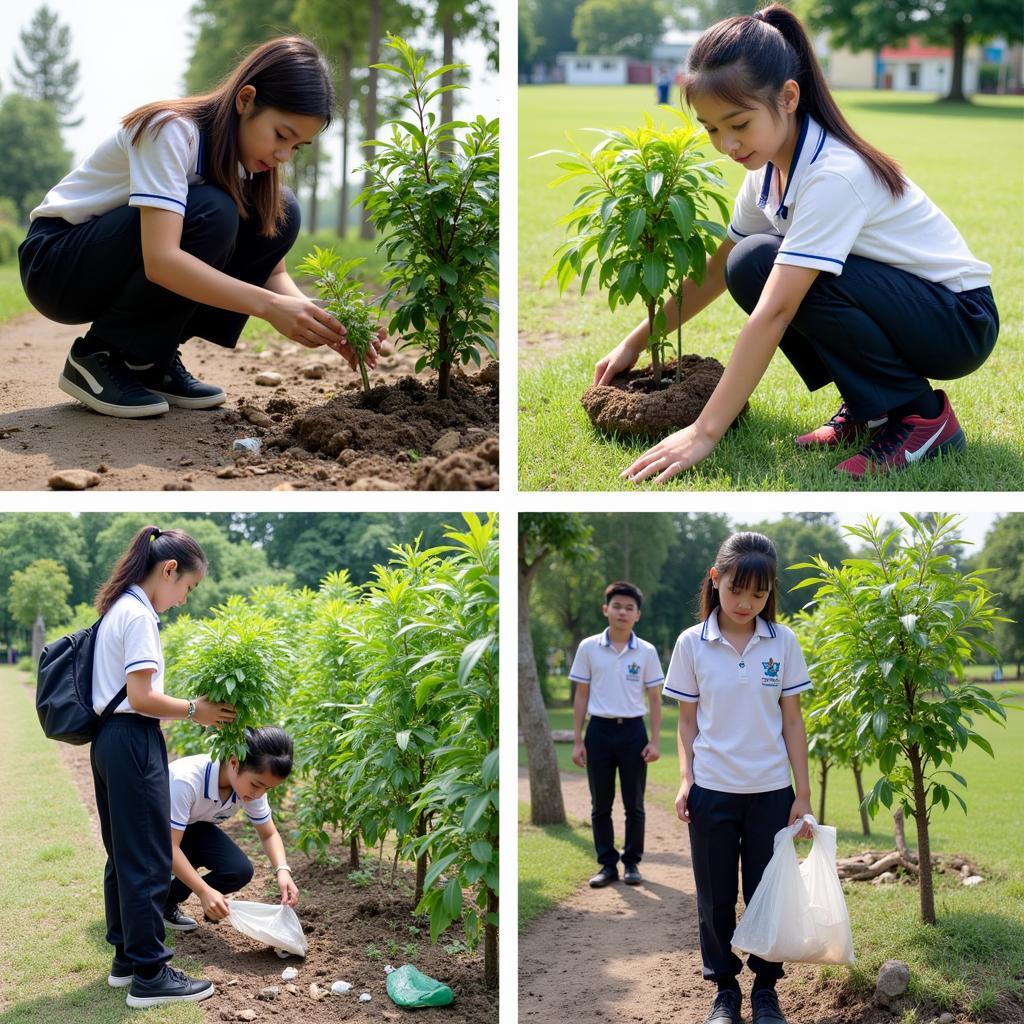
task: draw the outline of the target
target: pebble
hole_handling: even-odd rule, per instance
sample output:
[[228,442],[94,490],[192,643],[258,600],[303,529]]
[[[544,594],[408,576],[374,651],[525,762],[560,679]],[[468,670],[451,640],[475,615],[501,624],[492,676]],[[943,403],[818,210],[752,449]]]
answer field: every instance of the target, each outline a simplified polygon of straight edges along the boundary
[[281,973],[282,980],[290,981],[297,977],[298,973],[297,969],[293,967],[287,967]]
[[985,879],[979,875],[971,875],[963,879],[963,885],[968,886],[975,886],[981,884]]
[[237,1011],[235,1015],[235,1019],[241,1021],[254,1021],[257,1016],[255,1010],[248,1008]]
[[307,379],[323,379],[327,372],[326,368],[323,364],[317,363],[303,368],[302,372],[302,376]]
[[380,491],[399,491],[404,489],[402,485],[377,477],[362,477],[355,480],[351,485],[353,490]]
[[233,466],[228,466],[217,470],[215,475],[219,478],[224,479],[232,479],[241,476],[240,470]]
[[276,986],[269,986],[261,989],[258,998],[266,1000],[274,1000],[278,998],[280,994],[280,989]]
[[945,1012],[938,1017],[938,1024],[954,1024],[955,1018],[953,1014],[948,1012]]
[[102,463],[96,467],[96,473],[103,474],[109,472],[109,467],[105,463]]
[[285,990],[292,995],[298,995],[298,989],[296,985],[292,984],[288,984],[285,986]]
[[328,995],[327,991],[323,989],[315,983],[311,983],[309,987],[309,996],[315,1001],[321,1000]]
[[185,482],[169,482],[162,485],[162,490],[167,491],[190,491],[194,489],[191,483]]
[[58,490],[84,490],[98,485],[100,481],[99,474],[83,469],[72,469],[57,472],[49,478],[48,484],[51,489]]
[[360,994],[359,999],[360,1002],[367,1002],[371,1001],[372,997],[369,992],[364,992]]
[[459,446],[461,439],[459,431],[455,430],[448,430],[443,433],[434,443],[431,448],[431,453],[443,457],[453,453]]
[[255,377],[255,384],[262,386],[275,387],[281,384],[283,379],[281,374],[273,371],[262,371]]
[[245,419],[256,426],[267,428],[274,427],[274,421],[267,413],[252,406],[246,405],[241,408],[240,412]]
[[340,995],[348,993],[351,989],[352,985],[346,981],[338,980],[331,985],[331,992],[336,995]]

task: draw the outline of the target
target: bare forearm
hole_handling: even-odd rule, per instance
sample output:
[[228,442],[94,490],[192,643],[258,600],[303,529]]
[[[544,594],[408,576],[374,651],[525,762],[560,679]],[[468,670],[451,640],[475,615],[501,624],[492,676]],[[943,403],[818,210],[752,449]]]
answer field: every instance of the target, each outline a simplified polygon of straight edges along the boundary
[[186,251],[175,248],[163,254],[159,260],[146,262],[147,278],[157,284],[184,297],[209,306],[265,319],[273,300],[273,293],[264,288],[238,280],[214,268]]
[[135,712],[162,719],[183,719],[187,717],[189,702],[179,698],[175,698],[151,689],[151,682],[147,675],[147,679],[134,681],[129,676],[128,687],[128,697],[129,703]]
[[581,684],[577,684],[574,699],[573,717],[574,723],[574,737],[576,742],[582,742],[582,733],[587,711],[589,692],[589,687],[585,687]]
[[262,846],[273,868],[287,863],[287,859],[282,840],[279,833],[275,830],[271,835],[265,837],[261,837]]
[[660,741],[660,734],[662,711],[660,692],[660,687],[650,687],[648,690],[649,697],[650,717],[651,741],[657,746]]
[[191,864],[178,846],[174,846],[172,854],[172,874],[179,880],[189,887],[192,892],[199,895],[209,888],[198,872]]
[[693,745],[698,731],[696,721],[686,721],[681,716],[677,732],[677,748],[682,782],[693,781]]
[[308,298],[305,294],[286,271],[282,270],[271,274],[263,288],[275,294],[304,298]]
[[789,722],[784,721],[783,728],[783,736],[792,770],[795,784],[796,796],[810,799],[810,791],[806,732],[802,717],[797,720]]

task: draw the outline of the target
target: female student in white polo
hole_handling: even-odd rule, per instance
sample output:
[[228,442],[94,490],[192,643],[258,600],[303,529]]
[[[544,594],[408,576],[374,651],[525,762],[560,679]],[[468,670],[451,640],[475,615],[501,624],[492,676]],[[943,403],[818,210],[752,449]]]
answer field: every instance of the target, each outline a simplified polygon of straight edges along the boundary
[[127,1000],[129,1006],[142,1007],[181,1000],[198,1001],[214,994],[211,982],[193,979],[166,965],[173,953],[164,945],[163,915],[171,869],[171,847],[166,749],[159,725],[161,718],[186,719],[208,726],[234,720],[235,709],[227,704],[171,698],[163,694],[163,661],[157,615],[184,602],[206,573],[206,556],[193,538],[182,531],[146,526],[138,532],[97,595],[96,606],[102,617],[97,632],[93,668],[93,703],[98,715],[125,686],[128,693],[91,745],[91,761],[102,840],[108,856],[104,876],[107,940],[115,949],[109,982],[112,986],[130,985]]
[[[242,889],[253,877],[253,865],[246,855],[219,826],[242,808],[259,836],[274,871],[283,904],[295,907],[299,895],[286,859],[283,843],[272,819],[267,793],[286,779],[292,768],[293,747],[291,738],[279,727],[265,727],[246,731],[246,757],[240,762],[234,755],[225,762],[214,762],[209,755],[196,755],[177,759],[169,764],[171,837],[173,846],[172,880],[164,913],[165,924],[173,930],[188,931],[197,927],[196,920],[182,913],[178,904],[192,892],[199,897],[205,917],[214,921],[223,919],[229,914],[225,895]],[[210,869],[205,876],[200,876],[197,867]]]
[[[811,687],[805,660],[793,632],[775,620],[777,557],[773,543],[760,533],[733,534],[722,545],[701,589],[702,622],[684,631],[675,644],[663,692],[679,702],[678,742],[680,750],[681,785],[676,800],[677,815],[689,825],[690,851],[697,892],[698,920],[704,979],[717,983],[718,991],[706,1024],[741,1024],[739,980],[742,963],[732,951],[740,863],[744,898],[748,905],[772,855],[774,834],[810,812],[807,746],[799,695]],[[785,1024],[774,989],[784,967],[751,954],[746,963],[756,976],[751,995],[754,1024]],[[811,835],[806,823],[798,835]]]
[[[933,390],[927,378],[952,379],[972,374],[992,352],[1000,326],[990,284],[991,266],[975,258],[952,223],[891,159],[860,138],[847,123],[831,95],[801,23],[785,8],[776,3],[755,13],[726,19],[705,31],[690,52],[685,94],[717,149],[747,168],[726,239],[709,261],[703,285],[685,282],[681,304],[684,323],[727,289],[750,316],[739,335],[721,381],[695,423],[667,437],[639,457],[623,474],[634,482],[656,475],[660,483],[708,456],[755,389],[779,346],[812,392],[834,380],[843,402],[827,424],[796,439],[799,446],[861,443],[860,451],[837,464],[836,471],[850,477],[900,470],[919,460],[964,447],[964,435],[945,393]],[[633,365],[649,339],[646,320],[595,366],[595,383],[605,382]],[[677,305],[665,304],[669,330],[676,326]]]
[[[179,347],[194,336],[233,349],[249,315],[266,320],[284,336],[307,347],[330,346],[355,367],[356,359],[337,320],[304,295],[286,271],[284,260],[300,229],[300,210],[293,193],[283,185],[282,165],[329,125],[335,100],[330,71],[316,47],[306,39],[289,37],[268,41],[249,54],[213,93],[145,105],[126,115],[121,128],[58,184],[30,214],[31,227],[19,250],[22,283],[31,302],[44,316],[62,323],[92,325],[73,345],[58,382],[61,389],[97,412],[130,419],[167,412],[170,404],[189,409],[211,408],[226,401],[223,388],[196,380],[183,366]],[[368,363],[376,365],[376,349],[370,350]]]

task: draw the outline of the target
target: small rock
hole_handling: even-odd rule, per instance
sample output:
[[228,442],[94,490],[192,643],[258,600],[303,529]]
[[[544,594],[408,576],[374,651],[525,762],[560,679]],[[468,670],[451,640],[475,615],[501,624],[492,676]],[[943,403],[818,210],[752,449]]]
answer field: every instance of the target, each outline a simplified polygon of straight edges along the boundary
[[100,478],[98,474],[84,469],[72,469],[58,472],[49,478],[48,484],[51,489],[58,490],[83,490],[98,485]]
[[331,992],[336,995],[340,995],[348,993],[352,987],[351,983],[341,980],[337,980],[331,986]]
[[455,430],[448,430],[443,433],[434,443],[431,448],[431,453],[443,457],[451,454],[458,448],[461,441],[461,437],[459,431]]
[[281,973],[282,980],[290,981],[297,977],[298,973],[297,969],[293,967],[287,967]]
[[250,1008],[237,1011],[235,1015],[235,1019],[241,1021],[254,1021],[257,1016],[256,1011]]
[[327,480],[330,475],[328,470],[324,467],[317,467],[313,473],[314,478],[321,481]]
[[191,458],[182,458],[179,462],[180,467],[185,467],[190,466],[194,464],[194,460]]
[[228,987],[235,986],[239,984],[239,979],[233,978],[226,983]]
[[369,992],[364,992],[360,994],[359,999],[360,1002],[367,1002],[371,1001],[372,997]]
[[109,472],[109,467],[105,463],[101,463],[96,469],[96,473],[103,474]]
[[946,1012],[937,1017],[937,1024],[954,1024],[955,1020],[955,1016],[951,1012]]
[[353,490],[380,491],[397,491],[404,490],[402,486],[396,483],[377,477],[362,477],[355,480],[351,486]]
[[261,410],[249,405],[243,405],[240,411],[244,418],[256,426],[266,428],[270,428],[274,426],[274,422],[268,414]]
[[185,482],[169,482],[162,485],[162,490],[167,491],[190,491],[194,489],[191,483]]
[[240,470],[233,466],[228,466],[217,470],[215,475],[219,478],[224,479],[232,479],[241,476]]
[[281,384],[283,379],[281,374],[273,371],[262,371],[255,377],[255,384],[262,386],[275,387]]
[[307,379],[323,379],[326,375],[327,371],[325,366],[320,363],[316,363],[309,366],[304,367],[302,371],[302,376]]
[[195,478],[195,473],[188,473],[190,474],[185,474],[182,478],[183,481],[187,483],[193,483]]
[[968,886],[975,886],[983,883],[984,879],[981,875],[971,875],[963,879],[963,885]]
[[296,985],[292,984],[286,984],[285,989],[289,994],[294,995],[298,995],[298,989]]
[[909,966],[904,962],[897,960],[887,960],[880,968],[876,985],[876,994],[891,998],[903,995],[908,989],[910,974]]
[[279,491],[283,492],[286,491],[292,491],[296,489],[294,485],[290,482],[287,482],[276,485],[271,489],[276,492]]
[[280,989],[276,986],[269,986],[261,989],[258,998],[269,1001],[277,999],[280,994]]
[[325,998],[328,994],[328,992],[315,983],[311,983],[309,987],[309,994],[312,1000],[319,1001]]
[[897,877],[895,873],[890,871],[886,871],[872,880],[872,884],[876,885],[891,884],[897,882]]
[[336,460],[340,465],[345,466],[349,465],[358,458],[358,453],[355,449],[347,448],[339,452]]

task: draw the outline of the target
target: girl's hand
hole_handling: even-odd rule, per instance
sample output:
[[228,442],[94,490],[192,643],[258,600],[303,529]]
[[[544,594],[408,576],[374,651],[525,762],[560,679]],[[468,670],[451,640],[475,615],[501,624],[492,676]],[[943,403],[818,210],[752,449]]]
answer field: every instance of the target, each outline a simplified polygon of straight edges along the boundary
[[[387,328],[379,326],[376,338],[371,339],[370,347],[364,357],[367,369],[373,369],[377,366],[379,354],[387,335]],[[358,357],[355,351],[347,343],[343,343],[335,349],[345,360],[353,371],[358,369]]]
[[207,890],[199,894],[205,916],[216,921],[223,920],[228,916],[229,910],[225,897],[217,890],[209,888]]
[[281,904],[293,907],[297,905],[299,894],[298,890],[289,872],[281,870],[278,874],[278,883],[281,894]]
[[310,299],[291,295],[275,295],[265,319],[282,335],[306,347],[314,348],[326,345],[344,356],[346,332],[344,326],[333,316]]
[[[792,826],[795,822],[812,813],[809,798],[797,796],[790,811],[788,825]],[[800,839],[807,839],[812,838],[813,834],[811,827],[806,821],[795,838]]]
[[196,708],[192,720],[203,726],[212,726],[234,721],[236,714],[235,706],[226,703],[212,702],[206,697],[199,697],[196,701]]
[[695,423],[668,436],[648,450],[620,475],[631,482],[637,483],[657,473],[654,483],[663,483],[680,472],[700,462],[712,452],[717,442],[699,432]]
[[572,761],[581,768],[585,768],[587,764],[587,758],[585,746],[582,742],[574,744],[572,756]]
[[657,744],[651,742],[646,745],[641,752],[642,759],[647,763],[652,763],[660,758],[660,750]]
[[593,382],[595,385],[610,384],[614,377],[631,369],[635,364],[639,356],[628,344],[625,339],[607,355],[596,363]]
[[683,781],[678,791],[675,803],[676,812],[679,819],[688,824],[691,822],[690,811],[688,805],[688,797],[692,784],[688,781]]

